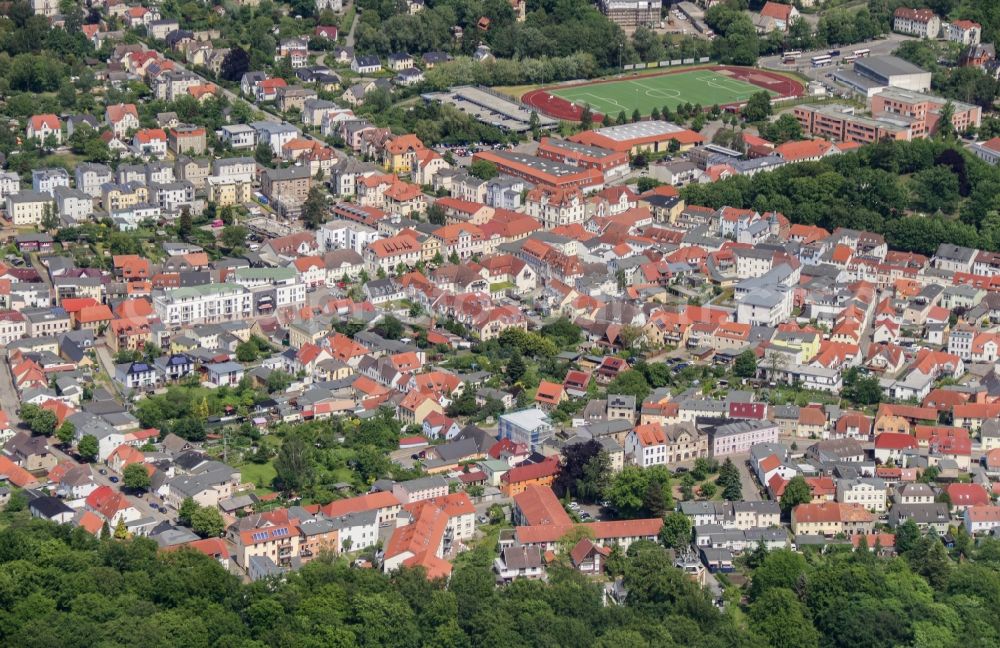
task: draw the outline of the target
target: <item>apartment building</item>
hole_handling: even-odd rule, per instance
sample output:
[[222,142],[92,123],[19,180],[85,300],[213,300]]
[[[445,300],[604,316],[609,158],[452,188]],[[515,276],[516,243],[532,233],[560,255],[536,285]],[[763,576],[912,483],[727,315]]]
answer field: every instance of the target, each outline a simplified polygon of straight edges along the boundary
[[92,197],[100,197],[102,194],[102,186],[113,181],[113,176],[111,168],[104,164],[90,163],[81,163],[76,166],[74,172],[76,188],[84,192]]
[[793,114],[802,127],[804,133],[837,141],[863,143],[871,143],[887,140],[909,141],[912,137],[909,121],[904,119],[894,119],[886,117],[879,119],[856,114],[854,107],[836,104],[827,105],[807,105],[795,106]]
[[214,323],[247,319],[253,315],[252,296],[247,289],[239,285],[226,283],[227,284],[207,284],[166,290],[153,294],[153,308],[163,323],[174,328],[195,323]]
[[35,191],[23,191],[17,194],[6,196],[6,211],[7,217],[14,226],[22,226],[39,225],[47,214],[53,214],[55,208],[52,196]]
[[941,20],[931,9],[914,9],[906,7],[898,7],[893,14],[893,30],[899,33],[930,39],[937,38],[941,30]]
[[208,201],[222,207],[247,203],[252,200],[253,191],[251,182],[239,179],[214,176],[209,176],[206,180]]
[[887,117],[901,117],[910,121],[910,130],[912,139],[924,138],[934,134],[940,127],[938,123],[942,111],[946,104],[950,103],[953,111],[951,122],[955,130],[961,133],[971,127],[981,126],[982,111],[979,106],[951,100],[910,90],[895,88],[887,88],[871,97],[869,107],[872,114],[876,119]]
[[296,212],[306,200],[310,187],[311,178],[309,168],[305,166],[293,166],[288,168],[274,169],[264,169],[261,175],[261,191],[273,203],[277,203],[284,209],[281,211]]
[[553,187],[541,186],[528,191],[525,200],[526,214],[535,219],[546,229],[552,229],[559,226],[585,222],[586,214],[585,205],[581,191],[577,188],[559,189]]

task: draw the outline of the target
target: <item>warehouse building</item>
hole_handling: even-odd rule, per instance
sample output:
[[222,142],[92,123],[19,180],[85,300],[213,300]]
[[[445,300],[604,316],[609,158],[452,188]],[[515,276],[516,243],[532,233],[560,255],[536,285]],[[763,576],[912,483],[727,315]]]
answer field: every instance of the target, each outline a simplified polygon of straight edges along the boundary
[[861,58],[855,61],[852,70],[841,70],[834,73],[834,80],[869,98],[889,87],[919,92],[929,91],[931,83],[931,73],[898,57],[888,55]]

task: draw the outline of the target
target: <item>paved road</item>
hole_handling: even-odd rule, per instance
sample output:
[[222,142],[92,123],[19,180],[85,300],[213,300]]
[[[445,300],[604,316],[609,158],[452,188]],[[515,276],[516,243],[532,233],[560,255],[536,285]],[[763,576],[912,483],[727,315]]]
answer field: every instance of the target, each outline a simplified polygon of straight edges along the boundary
[[359,22],[360,16],[360,11],[356,10],[353,18],[351,26],[345,41],[347,47],[353,47],[355,42],[355,34],[357,26]]
[[[131,503],[139,510],[143,517],[155,518],[158,522],[169,519],[169,514],[163,514],[151,507],[150,501],[160,501],[156,495],[147,494],[143,498],[128,496]],[[121,475],[99,463],[94,463],[93,468],[95,482],[99,485],[106,485],[116,490],[121,487]],[[73,457],[60,450],[56,445],[57,441],[55,438],[50,438],[50,449],[60,463],[64,461],[76,461]],[[120,481],[116,484],[111,482],[110,476],[116,476]],[[101,474],[99,470],[105,470],[106,474]]]
[[37,253],[33,253],[29,255],[30,262],[32,266],[46,285],[51,295],[55,294],[51,280],[47,269],[41,262]]
[[[94,344],[94,349],[100,366],[108,376],[112,387],[120,398],[124,399],[122,392],[117,382],[114,381],[115,369],[114,361],[109,349],[103,344]],[[131,405],[126,402],[126,406]]]
[[[891,54],[903,42],[917,39],[913,37],[895,33],[891,33],[884,38],[849,45],[835,46],[803,52],[798,58],[795,65],[783,65],[783,55],[778,55],[762,57],[758,60],[758,67],[801,72],[813,78],[816,71],[811,67],[810,59],[814,56],[827,54],[831,49],[840,49],[843,55],[848,55],[854,50],[866,48],[871,50],[871,55],[884,55]],[[830,69],[820,67],[820,71]]]
[[756,479],[752,474],[747,463],[749,455],[742,454],[732,456],[733,462],[739,470],[741,482],[741,488],[743,500],[748,501],[760,501],[764,499],[761,495]]
[[8,417],[12,426],[17,426],[20,422],[17,412],[20,402],[16,391],[13,385],[8,359],[5,356],[0,359],[0,408]]

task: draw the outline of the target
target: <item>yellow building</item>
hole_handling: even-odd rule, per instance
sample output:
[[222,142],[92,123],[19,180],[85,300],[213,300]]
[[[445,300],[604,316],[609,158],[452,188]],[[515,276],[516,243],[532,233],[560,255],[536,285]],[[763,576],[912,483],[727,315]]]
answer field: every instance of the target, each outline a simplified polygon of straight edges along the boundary
[[206,178],[208,202],[213,202],[220,207],[245,204],[252,200],[252,183],[237,178],[213,177]]
[[124,184],[118,184],[108,185],[104,188],[103,195],[103,204],[106,211],[110,212],[115,210],[126,209],[142,203],[148,202],[149,194],[146,186],[133,183],[126,183]]

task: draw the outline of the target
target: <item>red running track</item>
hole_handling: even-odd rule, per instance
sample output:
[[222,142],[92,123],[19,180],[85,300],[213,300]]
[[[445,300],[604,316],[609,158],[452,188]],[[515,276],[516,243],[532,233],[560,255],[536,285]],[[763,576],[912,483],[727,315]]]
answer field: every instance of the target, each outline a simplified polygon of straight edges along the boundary
[[[798,97],[803,95],[805,89],[802,83],[777,73],[753,68],[730,66],[703,66],[644,76],[663,76],[705,69],[717,71],[728,71],[732,77],[775,92],[781,97]],[[579,121],[583,109],[548,91],[556,86],[526,92],[520,99],[523,103],[553,118],[571,121]],[[632,77],[624,77],[591,81],[557,87],[560,89],[618,82]],[[595,122],[603,120],[603,115],[593,112],[593,118]],[[721,104],[722,108],[741,105],[737,104]]]

